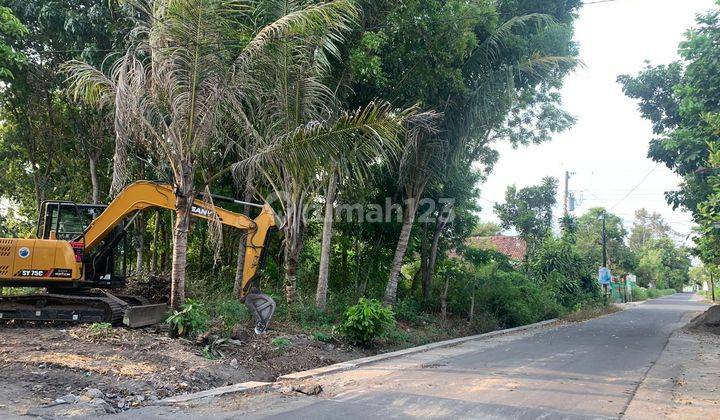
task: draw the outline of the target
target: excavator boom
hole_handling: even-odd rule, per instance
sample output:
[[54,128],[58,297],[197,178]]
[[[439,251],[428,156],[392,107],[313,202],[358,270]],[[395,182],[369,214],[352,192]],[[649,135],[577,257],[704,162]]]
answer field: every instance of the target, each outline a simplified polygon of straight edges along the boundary
[[[133,213],[151,208],[163,208],[175,211],[176,205],[176,198],[173,187],[169,185],[143,181],[138,181],[126,187],[88,227],[83,234],[86,252],[90,252],[124,219]],[[244,215],[210,205],[200,200],[194,200],[191,210],[193,216],[209,220],[216,220],[225,225],[247,231],[246,248],[241,296],[242,299],[250,290],[251,282],[255,276],[260,265],[262,253],[270,229],[276,226],[274,212],[268,204],[262,206],[262,211],[258,217],[251,219]]]

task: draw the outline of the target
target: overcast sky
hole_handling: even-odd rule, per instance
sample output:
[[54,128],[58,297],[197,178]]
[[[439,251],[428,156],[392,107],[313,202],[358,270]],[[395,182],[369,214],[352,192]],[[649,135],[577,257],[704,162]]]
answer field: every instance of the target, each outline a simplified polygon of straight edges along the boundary
[[575,192],[579,203],[574,214],[580,216],[590,207],[603,206],[624,219],[627,229],[631,226],[635,209],[643,208],[661,213],[676,231],[686,235],[691,229],[691,216],[674,210],[664,202],[663,192],[675,188],[680,180],[670,170],[647,159],[648,142],[653,138],[650,124],[640,116],[635,102],[625,97],[615,78],[621,74],[635,74],[643,68],[645,59],[654,64],[668,63],[678,58],[677,47],[687,29],[695,25],[695,14],[712,9],[715,5],[713,0],[618,0],[604,3],[584,5],[575,24],[575,38],[580,48],[580,56],[585,66],[566,78],[562,93],[565,108],[578,119],[577,124],[567,132],[558,135],[549,143],[514,150],[499,144],[500,158],[487,182],[481,186],[482,220],[497,221],[492,203],[503,201],[506,187],[514,183],[519,187],[536,184],[545,176],[553,176],[561,180],[556,215],[562,212],[562,181],[565,170],[575,172],[570,181],[570,190]]

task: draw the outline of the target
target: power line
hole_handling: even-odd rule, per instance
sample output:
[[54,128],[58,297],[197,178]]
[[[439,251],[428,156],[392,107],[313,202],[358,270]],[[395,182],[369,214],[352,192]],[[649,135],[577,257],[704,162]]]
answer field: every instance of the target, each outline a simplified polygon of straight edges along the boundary
[[643,184],[652,173],[656,170],[659,165],[659,163],[658,163],[641,179],[639,183],[634,186],[627,194],[610,208],[610,210],[612,210],[620,204],[632,194],[639,186]]
[[584,5],[588,5],[604,3],[613,2],[618,1],[616,0],[595,0],[593,1],[583,2],[582,4]]

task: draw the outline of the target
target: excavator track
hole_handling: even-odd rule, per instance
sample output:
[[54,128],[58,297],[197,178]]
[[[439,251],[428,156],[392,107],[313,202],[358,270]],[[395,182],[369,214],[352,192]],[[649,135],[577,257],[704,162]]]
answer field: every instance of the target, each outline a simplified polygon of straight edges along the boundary
[[110,296],[76,295],[45,293],[41,294],[10,296],[0,296],[0,321],[16,320],[35,321],[52,321],[86,323],[106,322],[116,325],[121,324],[127,304],[120,299]]

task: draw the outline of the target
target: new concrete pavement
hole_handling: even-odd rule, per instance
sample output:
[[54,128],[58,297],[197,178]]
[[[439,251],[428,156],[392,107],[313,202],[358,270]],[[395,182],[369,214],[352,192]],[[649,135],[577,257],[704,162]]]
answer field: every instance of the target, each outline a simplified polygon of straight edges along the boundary
[[369,419],[386,418],[459,418],[526,419],[549,418],[558,419],[617,418],[622,416],[642,380],[663,351],[672,332],[683,325],[691,314],[708,308],[691,294],[676,294],[593,320],[469,342],[456,347],[434,350],[315,379],[326,389],[319,397],[287,396],[274,392],[257,395],[240,395],[189,407],[157,407],[123,413],[128,418],[154,417],[279,418]]

